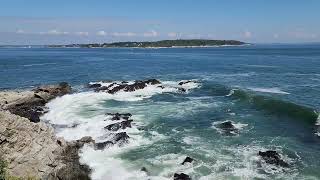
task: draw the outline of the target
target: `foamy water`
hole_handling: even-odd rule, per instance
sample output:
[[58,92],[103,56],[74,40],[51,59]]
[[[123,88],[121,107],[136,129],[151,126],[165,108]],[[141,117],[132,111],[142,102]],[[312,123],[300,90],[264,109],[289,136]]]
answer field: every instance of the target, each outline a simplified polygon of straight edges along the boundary
[[279,88],[276,87],[272,88],[266,88],[252,87],[247,88],[253,91],[260,92],[270,93],[279,94],[286,94],[286,95],[290,94],[290,93],[283,91]]

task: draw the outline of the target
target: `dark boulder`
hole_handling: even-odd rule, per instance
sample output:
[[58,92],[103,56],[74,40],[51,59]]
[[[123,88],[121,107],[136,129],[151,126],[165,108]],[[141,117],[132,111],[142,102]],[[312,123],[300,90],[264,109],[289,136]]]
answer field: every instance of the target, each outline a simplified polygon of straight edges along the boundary
[[155,79],[147,79],[149,80],[139,81],[135,81],[135,82],[131,84],[127,84],[129,83],[125,81],[119,82],[115,82],[109,85],[110,86],[105,86],[97,88],[96,87],[96,91],[105,91],[110,94],[113,94],[118,92],[122,90],[126,92],[130,92],[141,89],[145,88],[148,84],[153,85],[157,84],[161,84],[161,82]]
[[102,150],[106,148],[107,147],[114,145],[113,142],[109,141],[106,141],[104,142],[95,143],[94,145],[94,148],[97,150]]
[[190,176],[186,174],[182,173],[178,174],[179,173],[175,173],[174,176],[174,180],[191,180]]
[[275,151],[273,151],[269,150],[264,152],[260,151],[259,152],[258,154],[266,163],[275,165],[283,167],[289,167],[289,164],[287,163],[283,160],[281,158],[280,154]]
[[233,124],[231,121],[226,121],[215,125],[215,127],[216,127],[222,130],[223,133],[227,135],[234,135],[238,133],[239,131]]
[[142,167],[141,170],[142,171],[146,173],[148,173],[148,171],[146,167]]
[[184,88],[179,88],[177,89],[181,92],[186,92],[186,89]]
[[123,121],[116,123],[108,125],[105,127],[104,128],[110,131],[116,131],[120,129],[124,129],[133,127],[131,126],[131,122],[134,120],[126,120],[124,121]]
[[182,163],[180,164],[184,165],[186,163],[191,163],[195,160],[194,159],[190,157],[186,157]]
[[113,143],[115,144],[119,144],[117,145],[122,146],[123,144],[127,144],[128,143],[128,139],[130,138],[127,134],[126,132],[121,132],[116,134],[115,134],[113,138]]
[[192,82],[195,82],[191,80],[187,80],[185,81],[181,81],[177,84],[180,85],[186,84]]
[[88,88],[100,88],[102,85],[98,83],[92,83],[94,84],[90,84],[89,83]]

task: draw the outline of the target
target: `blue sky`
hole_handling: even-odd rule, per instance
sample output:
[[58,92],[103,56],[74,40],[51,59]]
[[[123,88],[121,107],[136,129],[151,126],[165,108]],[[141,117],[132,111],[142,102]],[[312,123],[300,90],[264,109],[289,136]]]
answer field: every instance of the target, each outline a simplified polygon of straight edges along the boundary
[[58,44],[124,41],[175,39],[181,38],[186,39],[194,38],[217,39],[232,39],[255,43],[285,43],[320,42],[320,0],[197,0],[80,0],[0,0],[0,44]]

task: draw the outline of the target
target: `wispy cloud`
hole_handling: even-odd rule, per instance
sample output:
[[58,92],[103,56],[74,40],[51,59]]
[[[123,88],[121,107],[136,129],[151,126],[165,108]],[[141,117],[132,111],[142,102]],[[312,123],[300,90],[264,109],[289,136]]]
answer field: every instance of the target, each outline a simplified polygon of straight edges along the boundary
[[107,32],[103,31],[98,31],[96,34],[96,35],[101,36],[106,36],[107,34]]
[[80,36],[89,36],[89,32],[83,32],[79,31],[81,32],[76,32],[73,34]]
[[248,31],[244,31],[243,35],[245,39],[246,38],[248,39],[252,37],[252,32]]
[[179,33],[173,32],[169,32],[167,35],[168,37],[173,38],[177,38],[179,35]]
[[160,34],[159,33],[153,30],[151,30],[151,31],[143,33],[143,36],[146,37],[156,37]]
[[41,32],[38,34],[45,35],[66,35],[71,34],[69,32],[56,30],[57,29],[52,29],[54,30],[50,30],[46,32]]
[[119,37],[132,37],[138,35],[136,33],[130,32],[115,32],[111,34],[112,36]]
[[27,33],[23,30],[20,29],[15,32],[18,34],[25,34]]

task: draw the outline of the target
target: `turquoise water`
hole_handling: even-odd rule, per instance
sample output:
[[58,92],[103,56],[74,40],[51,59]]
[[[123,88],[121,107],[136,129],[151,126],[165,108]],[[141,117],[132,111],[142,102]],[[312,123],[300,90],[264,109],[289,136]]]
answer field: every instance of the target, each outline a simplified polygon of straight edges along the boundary
[[[258,45],[244,47],[165,49],[54,49],[38,48],[24,49],[20,48],[0,49],[0,89],[31,88],[40,84],[47,84],[66,81],[73,85],[75,94],[59,98],[48,104],[49,112],[41,120],[54,124],[62,125],[79,124],[76,128],[66,128],[56,129],[57,135],[72,140],[87,135],[93,136],[96,141],[106,141],[109,132],[103,131],[107,112],[133,113],[134,127],[126,131],[131,138],[129,144],[122,148],[114,147],[99,152],[88,146],[84,148],[81,154],[82,162],[87,163],[93,170],[92,179],[171,179],[174,172],[183,172],[195,179],[320,179],[320,139],[316,125],[320,103],[320,45]],[[94,92],[86,87],[86,83],[104,80],[140,80],[150,78],[156,78],[164,82],[166,89],[159,91],[151,87],[142,91],[112,95]],[[263,150],[277,150],[285,161],[291,165],[288,169],[266,164],[256,153]],[[240,129],[236,135],[227,135],[214,125],[227,120],[231,121]],[[191,79],[198,81],[194,86],[187,87],[188,91],[183,93],[170,89],[180,81]],[[179,165],[187,155],[196,161],[185,166]],[[145,166],[150,173],[147,174],[139,170]]]

